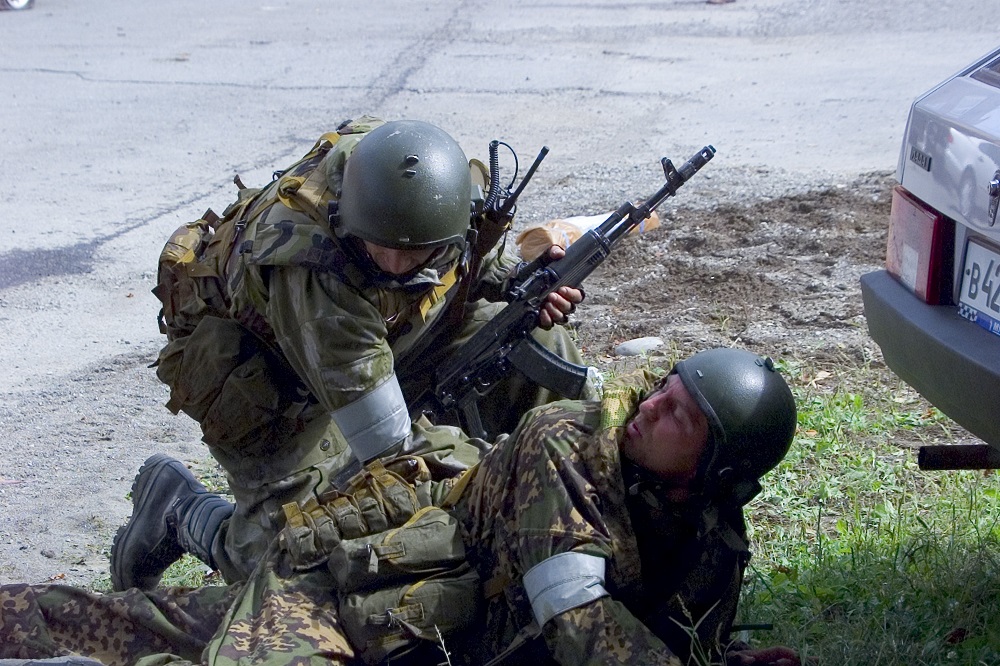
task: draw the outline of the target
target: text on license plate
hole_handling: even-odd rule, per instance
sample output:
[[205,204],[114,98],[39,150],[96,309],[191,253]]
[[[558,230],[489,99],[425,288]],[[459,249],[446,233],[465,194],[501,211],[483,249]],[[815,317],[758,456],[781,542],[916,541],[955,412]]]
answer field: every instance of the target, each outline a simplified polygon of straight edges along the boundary
[[962,286],[959,298],[959,313],[964,317],[971,320],[993,333],[1000,335],[1000,253],[971,240],[967,247],[963,271]]

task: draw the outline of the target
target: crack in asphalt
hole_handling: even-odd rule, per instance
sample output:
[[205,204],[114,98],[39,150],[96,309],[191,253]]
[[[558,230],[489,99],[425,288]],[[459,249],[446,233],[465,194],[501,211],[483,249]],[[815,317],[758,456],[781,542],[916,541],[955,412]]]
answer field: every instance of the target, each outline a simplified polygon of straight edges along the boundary
[[[202,193],[177,204],[169,210],[152,213],[110,233],[68,246],[38,249],[16,249],[0,255],[0,292],[27,283],[57,276],[86,274],[93,270],[94,256],[101,246],[117,237],[146,225],[151,220],[186,207],[208,194]],[[441,43],[450,43],[454,34],[469,31],[469,23],[458,18],[470,10],[467,2],[461,2],[438,28],[415,39],[409,47],[403,48],[392,62],[371,79],[380,83],[367,86],[320,86],[332,90],[364,89],[381,92],[371,102],[373,108],[382,107],[389,98],[402,93],[427,92],[425,88],[418,89],[407,87],[407,81],[426,64]],[[0,67],[0,72],[22,72],[73,76],[89,82],[156,85],[175,85],[250,88],[266,88],[270,90],[304,90],[307,86],[288,86],[232,84],[213,82],[146,81],[130,79],[116,80],[90,77],[80,71],[43,68],[16,69]],[[314,90],[318,87],[312,83],[308,88]],[[442,93],[455,89],[441,88]]]
[[449,44],[453,41],[448,37],[457,32],[469,34],[469,23],[458,18],[463,15],[468,15],[474,10],[468,7],[469,3],[463,1],[455,7],[448,18],[435,30],[414,40],[411,47],[401,49],[391,63],[371,80],[376,81],[390,81],[389,85],[380,86],[384,92],[372,100],[372,108],[381,108],[391,97],[404,92],[416,92],[405,84],[414,73],[423,68],[430,56],[434,54],[439,44]]
[[[281,91],[321,90],[332,91],[379,91],[381,95],[371,99],[370,105],[374,108],[383,104],[392,97],[399,94],[424,94],[445,95],[458,93],[472,95],[497,95],[498,88],[476,88],[460,86],[425,86],[413,87],[405,85],[405,80],[420,67],[415,65],[400,73],[399,81],[390,84],[376,83],[365,85],[333,85],[313,84],[297,86],[266,84],[248,84],[217,82],[164,81],[124,79],[99,79],[72,72],[57,72],[38,70],[12,69],[0,67],[0,72],[43,73],[59,73],[73,75],[92,83],[129,84],[164,86],[179,86],[247,89],[252,90]],[[661,99],[665,93],[658,91],[627,91],[585,86],[548,86],[542,89],[503,87],[502,94],[530,97],[546,97],[566,93],[584,93],[598,95],[612,95],[621,97]],[[657,62],[661,59],[630,56],[632,60],[649,60]],[[680,99],[684,96],[677,93],[676,98]]]

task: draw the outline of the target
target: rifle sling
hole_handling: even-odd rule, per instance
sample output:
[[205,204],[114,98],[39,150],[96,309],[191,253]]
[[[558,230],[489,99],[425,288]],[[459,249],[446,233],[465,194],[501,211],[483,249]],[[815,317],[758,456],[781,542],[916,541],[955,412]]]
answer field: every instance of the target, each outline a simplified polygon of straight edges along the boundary
[[[484,258],[510,227],[510,222],[494,222],[483,216],[478,229],[471,229],[468,242],[473,245],[466,271],[459,278],[459,284],[455,293],[448,303],[441,319],[441,330],[453,332],[460,331],[465,314],[465,305],[469,299],[473,283],[478,279]],[[436,342],[433,335],[425,335],[401,358],[397,360],[397,366],[405,363],[405,358],[419,358],[432,342]]]

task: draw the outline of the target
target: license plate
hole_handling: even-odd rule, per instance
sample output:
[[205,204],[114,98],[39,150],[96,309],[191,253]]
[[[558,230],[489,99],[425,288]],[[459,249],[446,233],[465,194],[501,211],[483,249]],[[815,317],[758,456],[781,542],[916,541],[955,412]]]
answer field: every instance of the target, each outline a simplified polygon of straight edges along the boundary
[[971,240],[967,246],[963,272],[962,287],[959,299],[959,314],[995,334],[1000,335],[1000,254],[992,249]]

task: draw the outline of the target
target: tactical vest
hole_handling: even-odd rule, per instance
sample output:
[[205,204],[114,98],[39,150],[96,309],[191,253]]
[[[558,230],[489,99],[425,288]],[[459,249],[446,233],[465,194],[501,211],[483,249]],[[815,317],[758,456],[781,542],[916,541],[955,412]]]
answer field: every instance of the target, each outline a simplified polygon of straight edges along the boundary
[[287,552],[294,570],[328,569],[338,594],[338,617],[347,638],[365,664],[398,663],[428,663],[422,657],[454,632],[472,628],[480,618],[482,592],[476,570],[468,563],[458,521],[447,511],[460,495],[472,471],[457,479],[433,483],[427,465],[420,457],[404,456],[383,464],[377,460],[367,465],[344,492],[332,491],[301,504],[289,503],[283,507],[287,523],[278,537],[281,547]]

